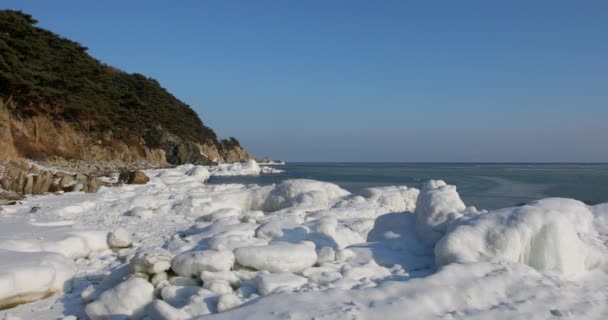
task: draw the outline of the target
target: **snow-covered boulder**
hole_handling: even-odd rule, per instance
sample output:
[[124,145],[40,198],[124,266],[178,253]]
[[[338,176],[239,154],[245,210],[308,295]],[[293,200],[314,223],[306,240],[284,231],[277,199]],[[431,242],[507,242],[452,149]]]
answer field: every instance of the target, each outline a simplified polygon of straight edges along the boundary
[[210,172],[211,176],[255,176],[259,175],[261,171],[260,167],[255,160],[249,160],[240,163],[224,164],[220,164],[214,167],[210,167]]
[[195,166],[187,170],[185,174],[188,176],[199,179],[201,181],[206,181],[210,178],[210,173],[205,166]]
[[256,277],[256,283],[258,292],[262,295],[267,295],[274,292],[283,291],[292,291],[308,283],[307,279],[289,272],[282,272],[284,273],[261,274]]
[[448,185],[443,180],[430,180],[425,184],[416,201],[416,233],[423,243],[429,246],[433,246],[445,233],[449,222],[461,217],[466,207],[456,190],[456,186]]
[[385,187],[368,188],[361,191],[360,195],[365,198],[374,200],[385,207],[391,212],[395,212],[414,211],[416,207],[416,201],[420,192],[418,189],[412,188],[408,188],[405,186],[391,186]]
[[63,255],[49,252],[20,252],[0,250],[0,310],[19,304],[34,301],[45,297],[54,293],[60,293],[70,288],[71,279],[74,274],[74,265],[72,261]]
[[179,275],[185,277],[199,276],[204,271],[229,271],[232,267],[235,261],[235,256],[231,251],[221,250],[223,251],[207,250],[201,251],[191,251],[182,253],[176,256],[171,262],[172,270]]
[[168,270],[171,268],[171,262],[172,256],[170,252],[164,249],[160,248],[154,248],[140,251],[131,259],[130,264],[130,268],[131,272],[136,273],[154,274]]
[[219,312],[223,312],[236,308],[242,304],[242,301],[235,294],[231,293],[228,294],[220,295],[217,306],[217,311]]
[[111,248],[125,248],[130,246],[132,241],[131,236],[129,232],[122,228],[119,228],[112,232],[108,240],[108,243]]
[[148,282],[140,278],[131,278],[121,283],[115,287],[101,294],[99,298],[86,306],[85,311],[88,317],[92,320],[105,320],[110,319],[114,320],[125,319],[141,319],[145,314],[145,307],[154,300],[154,287]]
[[237,262],[241,265],[251,267],[260,270],[266,270],[272,272],[299,272],[315,264],[317,260],[317,255],[313,246],[306,244],[278,243],[274,243],[267,246],[240,247],[234,250],[234,254]]
[[16,237],[12,239],[4,239],[0,240],[0,249],[24,252],[40,252],[45,251],[59,253],[73,259],[88,257],[91,253],[108,249],[108,233],[103,231],[89,230],[81,230],[75,231],[62,227],[49,227],[37,228],[28,226],[28,234],[36,234],[36,237],[27,236],[25,237]]
[[502,209],[473,217],[459,224],[437,243],[435,251],[437,265],[441,266],[451,263],[467,263],[491,260],[504,260],[521,263],[532,267],[540,271],[567,275],[578,274],[597,267],[606,260],[590,243],[599,236],[593,227],[593,215],[589,207],[578,201],[569,199],[551,198],[533,202],[520,207]]
[[158,299],[153,301],[147,309],[148,317],[152,320],[183,320],[190,319],[191,315],[184,311],[176,308],[172,306],[166,302]]
[[300,205],[322,206],[326,206],[332,201],[351,194],[349,192],[334,184],[325,182],[303,179],[296,179],[292,180],[286,180],[277,185],[270,193],[264,202],[262,210],[267,211],[276,211],[288,207]]

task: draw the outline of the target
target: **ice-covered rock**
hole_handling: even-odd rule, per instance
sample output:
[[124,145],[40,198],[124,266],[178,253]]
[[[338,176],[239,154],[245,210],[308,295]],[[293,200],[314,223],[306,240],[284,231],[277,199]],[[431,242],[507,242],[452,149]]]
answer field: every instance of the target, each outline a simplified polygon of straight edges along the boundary
[[166,302],[158,299],[153,301],[147,309],[147,313],[148,317],[152,320],[183,320],[190,319],[191,315],[184,311],[176,308],[172,306]]
[[292,180],[286,180],[279,184],[273,189],[265,200],[262,209],[265,211],[276,211],[288,207],[300,205],[326,206],[332,201],[351,194],[349,192],[332,183],[303,179],[296,179]]
[[260,167],[255,160],[249,160],[240,163],[224,164],[220,164],[214,167],[210,167],[210,172],[211,176],[254,176],[259,175],[261,171]]
[[219,271],[217,272],[203,271],[200,276],[201,280],[205,283],[215,280],[227,281],[230,285],[234,286],[238,286],[241,280],[235,272],[231,271]]
[[108,240],[108,243],[110,247],[115,248],[125,248],[130,246],[132,241],[131,236],[129,232],[122,228],[119,228],[112,232]]
[[283,291],[292,291],[308,283],[308,280],[305,278],[289,272],[284,272],[280,273],[261,274],[256,277],[257,291],[262,295],[266,295],[270,294],[274,292]]
[[44,298],[55,293],[59,293],[69,289],[71,283],[70,279],[74,274],[74,264],[71,260],[60,254],[48,252],[20,252],[0,250],[0,310],[16,305],[33,301]]
[[283,173],[286,171],[279,169],[268,166],[261,166],[261,173],[266,174],[278,174]]
[[235,261],[235,256],[231,251],[221,250],[223,251],[207,250],[201,251],[191,251],[182,253],[176,256],[171,262],[172,270],[181,276],[186,277],[199,276],[204,271],[227,271],[231,269]]
[[[23,252],[42,252],[42,251],[59,253],[73,259],[88,257],[91,253],[108,249],[108,233],[103,231],[91,230],[73,230],[70,225],[64,226],[62,224],[52,225],[42,224],[42,227],[30,224],[9,224],[1,226],[0,230],[5,231],[19,232],[17,236],[9,238],[0,237],[0,249]],[[37,235],[35,237],[29,236],[33,234]]]
[[432,246],[446,233],[448,223],[461,216],[466,207],[456,190],[456,186],[448,185],[443,180],[430,180],[425,184],[416,201],[416,231],[419,238],[428,246]]
[[390,186],[388,187],[384,187],[368,188],[361,191],[360,195],[365,198],[373,200],[387,208],[391,212],[415,211],[416,206],[416,201],[420,192],[418,189],[413,188],[409,188],[405,186],[395,187],[397,186]]
[[139,319],[145,316],[145,307],[154,300],[154,287],[148,281],[138,278],[131,278],[119,284],[115,287],[101,294],[99,298],[86,306],[85,310],[87,315],[91,320],[122,319]]
[[243,247],[235,249],[234,253],[237,262],[241,265],[251,267],[260,270],[266,270],[272,272],[299,272],[315,264],[317,260],[317,255],[314,248],[306,244],[278,243],[274,243],[267,246],[263,246]]
[[229,282],[225,280],[207,280],[209,281],[204,281],[203,286],[203,288],[207,289],[214,293],[219,295],[228,294],[233,292],[232,287],[231,287]]
[[195,166],[186,171],[186,175],[195,178],[199,179],[202,181],[206,181],[208,180],[210,176],[210,172],[209,171],[206,167],[202,166]]
[[134,273],[143,273],[152,275],[161,272],[169,270],[171,268],[171,264],[172,256],[170,252],[164,249],[160,248],[154,248],[140,251],[131,259],[130,264],[130,270]]
[[597,267],[605,261],[605,257],[599,253],[590,243],[597,238],[597,233],[593,226],[593,215],[589,207],[579,201],[568,199],[553,198],[533,202],[520,207],[502,209],[479,215],[460,223],[436,244],[435,251],[437,265],[441,266],[451,263],[468,263],[491,260],[504,260],[526,264],[540,271],[569,275],[579,274]]
[[127,216],[137,217],[143,219],[148,219],[154,216],[154,211],[140,206],[136,206],[124,213]]
[[228,293],[220,296],[218,302],[217,307],[217,311],[220,312],[224,312],[235,308],[241,305],[243,303],[242,302],[236,295],[232,293]]

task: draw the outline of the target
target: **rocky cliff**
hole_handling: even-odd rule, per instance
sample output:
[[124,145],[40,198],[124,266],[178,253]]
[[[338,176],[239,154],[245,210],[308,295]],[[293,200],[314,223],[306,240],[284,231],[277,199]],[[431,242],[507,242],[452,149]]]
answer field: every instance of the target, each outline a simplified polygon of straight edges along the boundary
[[130,74],[104,64],[87,54],[86,48],[77,43],[35,26],[37,22],[31,16],[18,11],[0,10],[0,159],[20,157],[42,161],[57,158],[88,161],[112,161],[147,164],[154,166],[189,163],[208,164],[215,162],[233,162],[253,158],[235,139],[219,140],[213,130],[205,126],[196,113],[187,105],[173,96],[156,81],[139,74]]

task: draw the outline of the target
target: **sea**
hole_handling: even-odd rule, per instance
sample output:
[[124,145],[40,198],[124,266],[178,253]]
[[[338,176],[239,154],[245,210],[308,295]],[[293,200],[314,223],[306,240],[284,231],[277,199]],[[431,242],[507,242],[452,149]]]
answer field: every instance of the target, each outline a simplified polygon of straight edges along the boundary
[[281,166],[272,166],[286,172],[277,174],[264,174],[253,177],[212,177],[209,183],[233,183],[267,185],[279,183],[287,179],[311,179],[334,183],[355,194],[365,188],[383,186],[404,186],[421,188],[425,182],[431,179],[440,179],[455,186],[466,205],[488,210],[521,205],[531,201],[549,197],[558,197],[573,198],[591,205],[608,202],[608,164],[580,164],[496,163],[288,163]]

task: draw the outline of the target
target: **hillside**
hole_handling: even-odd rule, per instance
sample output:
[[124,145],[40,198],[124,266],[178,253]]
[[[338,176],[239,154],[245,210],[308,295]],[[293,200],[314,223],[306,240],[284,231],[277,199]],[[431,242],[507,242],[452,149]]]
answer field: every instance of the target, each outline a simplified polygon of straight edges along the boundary
[[40,159],[56,156],[68,159],[91,160],[115,160],[130,161],[145,160],[154,162],[185,163],[206,163],[213,159],[222,162],[232,162],[251,157],[235,139],[219,140],[213,130],[205,125],[191,108],[168,92],[155,80],[140,74],[130,74],[103,63],[87,54],[87,48],[75,42],[35,26],[37,21],[27,14],[18,11],[2,10],[0,16],[0,148],[3,157],[12,156]]

